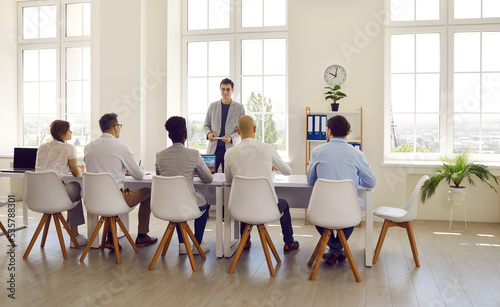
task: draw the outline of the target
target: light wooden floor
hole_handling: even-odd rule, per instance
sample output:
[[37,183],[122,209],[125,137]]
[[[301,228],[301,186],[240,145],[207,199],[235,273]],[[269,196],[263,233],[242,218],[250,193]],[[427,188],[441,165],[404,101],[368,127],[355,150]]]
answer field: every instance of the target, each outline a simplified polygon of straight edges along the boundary
[[[275,265],[276,277],[270,277],[256,230],[252,231],[252,250],[243,254],[233,274],[227,274],[232,259],[219,259],[215,257],[215,238],[214,217],[210,218],[204,239],[212,249],[205,261],[195,255],[198,272],[192,272],[187,257],[178,255],[178,245],[175,237],[166,257],[158,261],[154,270],[149,272],[148,267],[157,246],[143,247],[137,255],[125,239],[121,239],[122,251],[122,265],[116,265],[114,253],[91,250],[83,265],[79,261],[82,250],[68,249],[68,260],[63,259],[53,224],[44,250],[40,249],[38,240],[27,260],[21,259],[40,218],[39,214],[30,212],[29,228],[16,232],[15,265],[16,300],[7,298],[8,265],[11,260],[6,239],[0,235],[0,306],[105,306],[109,305],[130,306],[245,306],[500,306],[500,224],[484,223],[470,223],[467,233],[448,233],[444,230],[447,223],[438,221],[415,221],[414,226],[421,267],[415,268],[407,236],[403,229],[390,228],[377,265],[370,268],[363,267],[364,230],[356,228],[349,242],[362,279],[362,283],[356,283],[347,262],[333,266],[321,264],[315,281],[308,280],[311,270],[307,262],[320,236],[311,225],[304,226],[301,219],[294,220],[295,239],[301,243],[300,252],[284,256],[279,223],[273,223],[267,227],[282,259],[282,264]],[[152,217],[150,234],[161,238],[167,223]],[[136,209],[130,217],[132,238],[136,236]],[[0,209],[0,220],[6,225],[5,207]],[[374,238],[378,238],[381,224],[376,222]],[[82,226],[80,232],[86,233]]]

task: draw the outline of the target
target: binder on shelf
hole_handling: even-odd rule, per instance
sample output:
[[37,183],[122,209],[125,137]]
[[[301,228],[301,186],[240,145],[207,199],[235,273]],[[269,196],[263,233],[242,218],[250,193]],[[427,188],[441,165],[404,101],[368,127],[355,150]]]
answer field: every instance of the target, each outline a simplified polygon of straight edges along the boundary
[[326,134],[327,124],[327,115],[321,115],[321,123],[320,127],[321,131],[321,140],[327,140]]
[[307,115],[307,140],[314,140],[314,116],[312,115]]
[[361,144],[356,142],[350,142],[350,144],[354,147],[359,150],[361,150]]
[[321,133],[320,127],[321,118],[320,120],[321,115],[314,115],[314,140],[321,140]]

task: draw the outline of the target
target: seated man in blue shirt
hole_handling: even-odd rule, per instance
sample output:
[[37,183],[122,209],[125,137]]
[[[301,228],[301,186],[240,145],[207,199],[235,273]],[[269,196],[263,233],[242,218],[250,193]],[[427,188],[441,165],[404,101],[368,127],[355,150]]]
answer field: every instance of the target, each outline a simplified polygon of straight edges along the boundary
[[[345,139],[350,129],[350,125],[346,118],[340,115],[336,115],[328,119],[327,124],[327,136],[328,142],[317,147],[312,150],[311,158],[307,172],[307,178],[308,184],[313,185],[320,178],[332,180],[340,180],[349,179],[353,181],[357,187],[358,184],[372,189],[376,183],[375,176],[362,152],[351,145],[347,143]],[[338,262],[342,262],[346,259],[339,237],[332,234],[328,243],[330,252],[323,255],[323,259],[328,263],[332,265]],[[352,233],[354,226],[343,230],[347,241]],[[322,233],[324,229],[316,225],[317,230]],[[361,206],[363,206],[362,200],[360,199]]]

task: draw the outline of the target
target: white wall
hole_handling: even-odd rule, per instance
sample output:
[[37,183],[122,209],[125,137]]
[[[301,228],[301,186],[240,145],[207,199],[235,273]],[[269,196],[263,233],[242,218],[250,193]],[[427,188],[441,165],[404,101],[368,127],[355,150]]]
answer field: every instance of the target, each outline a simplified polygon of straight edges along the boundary
[[[384,102],[383,83],[384,35],[379,15],[384,8],[384,0],[356,1],[331,0],[289,0],[289,135],[290,157],[294,174],[305,174],[305,106],[318,110],[328,110],[329,106],[323,99],[323,73],[325,68],[332,64],[341,64],[347,71],[347,82],[342,86],[349,97],[341,101],[341,110],[356,110],[363,106],[364,120],[364,152],[376,175],[375,206],[386,205],[398,206],[405,203],[420,175],[432,172],[432,168],[419,168],[409,165],[383,166],[383,140]],[[154,169],[155,152],[166,146],[166,135],[163,126],[167,117],[181,113],[180,88],[180,0],[108,0],[93,2],[93,19],[92,38],[93,79],[92,92],[94,112],[92,121],[94,129],[101,114],[112,111],[120,114],[120,120],[124,125],[120,139],[130,146],[138,159],[142,160],[146,169]],[[468,191],[469,208],[468,219],[473,221],[500,222],[499,196],[482,185]],[[419,208],[419,219],[447,219],[449,215],[446,198],[447,190],[443,184],[435,197]],[[145,81],[144,76],[157,77],[157,82]],[[141,87],[146,88],[146,96],[138,95]],[[0,12],[6,6],[5,1],[0,1]],[[168,76],[163,79],[165,68]],[[349,52],[341,51],[347,47]]]

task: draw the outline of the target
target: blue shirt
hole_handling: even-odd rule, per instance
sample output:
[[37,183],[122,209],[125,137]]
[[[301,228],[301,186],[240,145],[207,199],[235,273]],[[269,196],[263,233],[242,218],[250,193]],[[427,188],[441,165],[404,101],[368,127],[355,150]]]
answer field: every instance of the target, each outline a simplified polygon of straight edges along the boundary
[[[363,153],[349,144],[344,139],[336,138],[332,138],[328,143],[320,145],[312,150],[311,157],[307,171],[307,180],[308,184],[313,186],[317,179],[322,178],[332,180],[340,180],[349,179],[353,181],[356,186],[361,185],[368,188],[373,188],[376,183],[376,178],[367,161]],[[360,199],[361,206],[363,206],[362,200]]]

